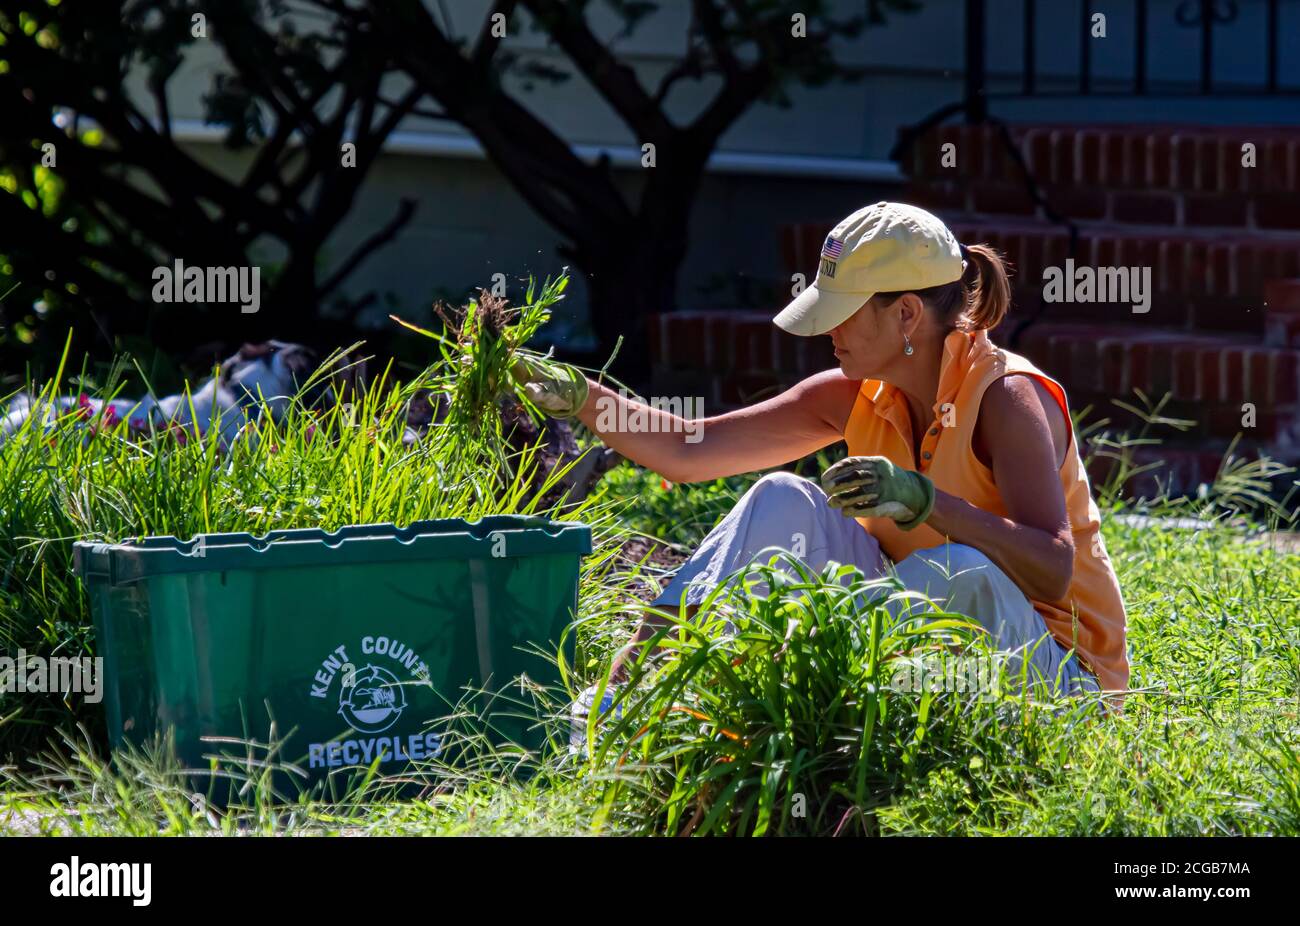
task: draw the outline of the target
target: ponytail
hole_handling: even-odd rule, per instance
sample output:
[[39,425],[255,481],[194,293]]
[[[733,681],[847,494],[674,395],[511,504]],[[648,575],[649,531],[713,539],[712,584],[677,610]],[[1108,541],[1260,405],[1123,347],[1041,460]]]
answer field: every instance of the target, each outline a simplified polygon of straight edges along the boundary
[[1011,290],[1006,264],[1001,253],[987,244],[961,245],[962,256],[967,265],[961,282],[966,294],[966,306],[956,320],[956,326],[966,331],[992,330],[1006,317],[1011,301]]
[[929,288],[876,293],[873,298],[880,305],[889,305],[908,292],[915,292],[934,311],[945,330],[959,329],[970,332],[993,329],[1004,319],[1010,308],[1011,292],[1007,263],[1000,252],[987,244],[959,245],[965,268],[961,279]]

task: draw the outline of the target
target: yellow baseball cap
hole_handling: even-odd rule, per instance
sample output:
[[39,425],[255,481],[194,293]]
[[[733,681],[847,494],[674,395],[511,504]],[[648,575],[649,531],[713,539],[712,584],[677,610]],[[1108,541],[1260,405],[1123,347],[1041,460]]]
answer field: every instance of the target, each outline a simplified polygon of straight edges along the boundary
[[869,299],[878,292],[914,291],[961,280],[964,266],[959,243],[941,219],[922,209],[901,203],[883,201],[860,209],[838,223],[825,240],[815,281],[787,305],[774,319],[775,325],[795,335],[812,336],[827,333],[851,317]]

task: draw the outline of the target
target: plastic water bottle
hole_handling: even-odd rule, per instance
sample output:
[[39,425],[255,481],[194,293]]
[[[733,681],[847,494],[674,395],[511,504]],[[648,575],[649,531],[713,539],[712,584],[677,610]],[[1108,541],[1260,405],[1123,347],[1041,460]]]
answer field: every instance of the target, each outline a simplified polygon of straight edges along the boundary
[[[586,756],[587,725],[591,709],[595,701],[600,685],[594,684],[583,691],[574,701],[571,706],[571,723],[569,751],[570,755]],[[609,711],[618,693],[617,686],[608,685],[600,702],[597,715],[604,715]],[[621,719],[624,706],[620,703],[613,713],[614,719]]]

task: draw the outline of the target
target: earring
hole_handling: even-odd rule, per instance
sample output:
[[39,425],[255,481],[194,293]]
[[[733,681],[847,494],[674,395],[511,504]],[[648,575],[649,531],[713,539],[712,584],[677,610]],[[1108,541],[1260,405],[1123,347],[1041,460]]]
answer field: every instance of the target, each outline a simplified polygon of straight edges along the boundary
[[906,333],[904,333],[905,348],[903,352],[905,356],[913,356],[914,350]]

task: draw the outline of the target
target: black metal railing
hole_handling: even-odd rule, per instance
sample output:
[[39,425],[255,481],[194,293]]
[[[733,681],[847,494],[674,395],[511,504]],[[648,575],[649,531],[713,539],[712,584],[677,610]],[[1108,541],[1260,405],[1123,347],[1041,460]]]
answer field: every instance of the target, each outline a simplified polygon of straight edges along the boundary
[[[998,83],[1015,85],[1004,89],[993,89],[989,65],[988,3],[984,0],[964,0],[964,87],[961,99],[945,105],[902,134],[890,157],[900,159],[918,136],[955,115],[962,114],[967,122],[977,124],[989,121],[989,100],[1065,97],[1300,97],[1300,85],[1281,83],[1280,58],[1286,37],[1281,34],[1281,10],[1288,4],[1300,21],[1300,0],[1180,0],[1170,19],[1153,20],[1149,0],[1132,0],[1132,69],[1127,81],[1109,77],[1103,83],[1095,79],[1091,19],[1094,11],[1086,1],[1079,3],[1077,74],[1041,75],[1037,30],[1045,0],[1021,0],[1022,40],[1019,75],[998,74]],[[1179,28],[1199,29],[1198,69],[1195,78],[1154,80],[1150,68],[1152,42]],[[1263,54],[1264,79],[1257,83],[1224,82],[1215,73],[1215,39],[1225,29],[1235,29],[1234,40],[1255,43]],[[1246,5],[1263,12],[1263,34],[1247,35],[1241,28],[1241,10]],[[1300,50],[1300,35],[1295,35],[1287,47]],[[1048,0],[1058,7],[1060,0]]]
[[[1102,82],[1095,79],[1091,28],[1094,11],[1086,0],[1079,3],[1077,74],[1041,74],[1037,26],[1048,1],[1058,10],[1061,0],[1021,0],[1022,40],[1020,75],[999,72],[997,80],[1005,89],[991,89],[987,0],[965,0],[964,33],[964,85],[962,98],[945,105],[902,132],[889,157],[902,163],[919,137],[958,114],[971,124],[995,124],[1000,128],[1014,160],[1024,165],[1005,125],[989,113],[989,101],[1065,97],[1300,97],[1300,85],[1283,84],[1279,78],[1280,56],[1285,36],[1280,35],[1281,10],[1286,3],[1300,19],[1300,0],[1179,0],[1171,20],[1154,21],[1148,0],[1132,0],[1132,70],[1127,81],[1111,77]],[[1263,36],[1238,32],[1235,39],[1258,42],[1264,58],[1264,78],[1257,84],[1226,83],[1216,78],[1214,50],[1217,30],[1240,27],[1242,5],[1263,10]],[[1153,81],[1149,53],[1154,39],[1166,37],[1170,28],[1197,28],[1199,32],[1198,74],[1192,79]],[[1025,180],[1031,196],[1043,206],[1048,217],[1057,220],[1025,166]],[[1300,41],[1293,41],[1290,47],[1300,48]],[[1295,115],[1300,122],[1300,106]]]
[[[1284,38],[1280,33],[1281,9],[1286,0],[1180,0],[1171,20],[1153,21],[1148,0],[1132,0],[1132,68],[1126,85],[1115,86],[1117,80],[1111,78],[1103,88],[1094,78],[1094,42],[1091,36],[1093,9],[1085,2],[1079,4],[1078,45],[1078,67],[1073,82],[1056,79],[1057,86],[1045,87],[1038,66],[1040,58],[1037,31],[1041,0],[1022,0],[1022,49],[1019,87],[992,91],[987,63],[987,5],[985,0],[965,0],[966,55],[964,112],[968,121],[983,122],[988,113],[988,100],[1036,97],[1121,96],[1125,97],[1228,96],[1300,96],[1300,86],[1285,85],[1279,80],[1280,55]],[[1196,28],[1199,32],[1198,68],[1195,79],[1154,81],[1150,72],[1150,50],[1153,38],[1178,28]],[[1227,84],[1215,77],[1215,40],[1227,29],[1233,29],[1235,41],[1247,41],[1259,47],[1264,63],[1264,77],[1259,83]],[[1263,10],[1263,34],[1248,35],[1242,28],[1241,7],[1247,4]]]

